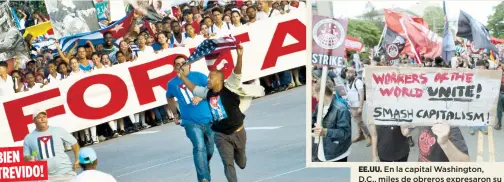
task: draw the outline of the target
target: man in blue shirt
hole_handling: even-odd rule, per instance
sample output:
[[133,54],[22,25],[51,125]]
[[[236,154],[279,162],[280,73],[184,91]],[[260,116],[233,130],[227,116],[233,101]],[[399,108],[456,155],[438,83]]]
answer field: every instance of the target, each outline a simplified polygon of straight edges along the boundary
[[[209,162],[213,154],[214,148],[214,133],[211,128],[212,122],[212,118],[208,101],[195,96],[187,87],[179,77],[176,77],[168,82],[166,96],[172,113],[177,113],[175,98],[176,98],[179,106],[180,112],[181,123],[175,122],[185,128],[187,138],[189,138],[193,145],[193,156],[198,179],[199,182],[210,182],[210,175]],[[183,74],[192,82],[199,85],[207,86],[207,76],[199,72],[190,71],[189,65],[184,65],[186,61],[186,57],[182,56],[177,56],[174,61],[174,66],[177,73],[181,72]]]

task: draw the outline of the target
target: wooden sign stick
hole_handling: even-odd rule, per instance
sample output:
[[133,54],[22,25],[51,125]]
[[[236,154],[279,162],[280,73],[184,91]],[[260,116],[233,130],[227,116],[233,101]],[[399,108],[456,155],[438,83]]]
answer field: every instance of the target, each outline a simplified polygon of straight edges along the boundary
[[477,144],[477,156],[476,161],[479,162],[483,162],[484,160],[483,156],[484,152],[484,135],[482,131],[478,130],[477,133],[478,137]]
[[494,142],[493,127],[489,126],[488,129],[488,139],[489,155],[489,162],[495,162],[495,153]]
[[[322,125],[322,116],[324,103],[323,103],[325,95],[325,90],[327,78],[328,66],[324,66],[323,65],[322,70],[321,78],[319,95],[318,104],[317,121],[315,126],[319,129]],[[316,137],[314,142],[317,144],[319,143],[320,139],[320,137]]]

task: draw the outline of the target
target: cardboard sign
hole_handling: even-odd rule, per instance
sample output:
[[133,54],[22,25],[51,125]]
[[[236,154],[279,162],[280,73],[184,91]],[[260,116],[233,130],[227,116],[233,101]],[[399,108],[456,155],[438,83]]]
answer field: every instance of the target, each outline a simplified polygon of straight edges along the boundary
[[344,59],[345,53],[345,44],[347,28],[347,20],[318,16],[313,14],[312,41],[312,64],[317,65],[322,65],[332,67],[344,67],[345,65]]
[[366,93],[368,110],[367,115],[374,124],[379,125],[411,125],[426,126],[435,124],[438,120],[445,120],[452,126],[480,126],[493,125],[496,115],[497,105],[500,89],[500,83],[502,75],[502,71],[493,70],[447,69],[440,68],[386,67],[366,67]]
[[[174,58],[178,55],[184,55],[188,57],[194,49],[180,47],[166,50],[158,54],[150,55],[146,57],[139,57],[137,61],[125,63],[108,68],[96,70],[90,73],[68,78],[56,85],[49,85],[37,91],[23,93],[19,93],[12,97],[2,99],[0,107],[0,147],[5,146],[21,145],[24,138],[34,127],[32,116],[35,109],[47,109],[49,125],[62,127],[71,132],[77,131],[163,105],[167,104],[165,95],[167,82],[176,76],[173,64]],[[306,36],[305,15],[303,11],[280,16],[257,22],[250,26],[243,26],[232,33],[244,48],[242,81],[251,80],[275,73],[306,65]],[[207,73],[209,69],[223,69],[227,78],[234,68],[236,57],[236,50],[223,52],[212,65],[207,65],[204,60],[191,64],[191,70]]]

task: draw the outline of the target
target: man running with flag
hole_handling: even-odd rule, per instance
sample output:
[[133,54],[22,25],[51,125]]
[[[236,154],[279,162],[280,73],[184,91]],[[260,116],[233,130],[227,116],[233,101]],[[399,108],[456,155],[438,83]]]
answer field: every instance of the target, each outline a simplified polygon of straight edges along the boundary
[[[182,72],[178,72],[179,76],[185,84],[189,90],[193,91],[194,96],[208,100],[209,106],[211,110],[213,122],[212,129],[215,133],[215,142],[218,150],[223,162],[226,177],[229,182],[238,182],[234,165],[235,162],[243,170],[246,165],[246,132],[243,124],[245,116],[243,113],[250,104],[253,97],[258,96],[264,96],[264,88],[253,85],[242,85],[241,83],[243,46],[237,45],[237,62],[233,72],[226,82],[224,73],[220,70],[214,70],[210,72],[207,86],[193,84]],[[201,52],[197,53],[194,54],[202,54]]]

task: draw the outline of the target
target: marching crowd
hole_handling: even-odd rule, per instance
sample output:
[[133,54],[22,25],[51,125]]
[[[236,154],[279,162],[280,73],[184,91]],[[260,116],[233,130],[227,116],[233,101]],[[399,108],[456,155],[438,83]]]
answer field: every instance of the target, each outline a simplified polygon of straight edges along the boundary
[[[469,162],[468,148],[459,127],[449,125],[445,122],[440,122],[431,127],[386,126],[368,124],[369,117],[366,117],[365,73],[363,68],[370,65],[377,66],[406,67],[431,67],[461,69],[503,69],[500,58],[496,56],[495,61],[491,60],[488,53],[481,53],[477,55],[471,55],[466,52],[458,53],[449,61],[445,61],[442,57],[430,58],[420,55],[421,63],[415,63],[414,57],[407,54],[401,54],[399,62],[394,64],[386,60],[384,55],[366,58],[359,60],[345,59],[346,67],[329,70],[327,77],[326,88],[321,88],[321,69],[316,67],[313,71],[312,108],[313,115],[312,120],[312,133],[313,139],[320,138],[320,142],[312,144],[312,161],[317,162],[325,161],[334,162],[346,162],[351,154],[351,144],[363,141],[367,142],[367,147],[371,147],[372,161],[377,162],[407,162],[410,152],[410,148],[416,144],[410,134],[415,128],[421,132],[418,138],[419,155],[417,161],[426,162]],[[497,122],[494,128],[499,131],[502,126],[502,115],[504,103],[504,80],[501,84],[497,110]],[[316,126],[318,108],[318,102],[323,102],[322,119],[321,126]],[[469,127],[469,134],[474,135],[478,130],[487,135],[487,127]],[[357,129],[357,136],[353,141],[351,138],[352,134],[351,119],[355,122]],[[319,98],[319,90],[325,90],[324,98]],[[353,57],[349,52],[347,58]]]
[[[133,16],[135,26],[131,26],[129,33],[119,41],[115,40],[110,32],[104,32],[103,44],[95,45],[89,40],[86,45],[80,46],[76,43],[68,52],[63,52],[60,46],[56,41],[56,49],[52,50],[47,46],[39,47],[35,45],[41,42],[46,41],[48,37],[35,37],[29,34],[25,37],[25,44],[30,53],[32,60],[26,61],[14,59],[14,70],[8,73],[6,63],[1,63],[0,74],[2,78],[0,82],[0,97],[20,92],[27,92],[39,89],[49,84],[56,84],[65,78],[81,75],[97,69],[107,68],[117,64],[134,61],[143,55],[154,54],[173,47],[182,47],[190,43],[197,45],[207,39],[229,34],[235,28],[248,25],[267,18],[284,14],[307,5],[303,2],[297,1],[280,1],[276,2],[268,1],[230,1],[225,3],[211,2],[204,9],[202,3],[193,2],[175,6],[173,16],[162,15],[162,21],[150,21],[153,32],[148,31],[142,21],[147,17],[136,11]],[[81,146],[88,145],[151,127],[161,125],[173,121],[178,117],[178,113],[172,113],[166,105],[142,112],[80,131],[73,134],[78,140]],[[299,75],[299,68],[267,76],[255,81],[260,83],[266,88],[267,94],[281,91],[301,85],[305,77]],[[17,12],[22,15],[21,22],[29,26],[48,20],[39,12],[31,10],[18,9]],[[100,24],[105,27],[114,23],[101,19]],[[67,146],[68,151],[71,146]]]

